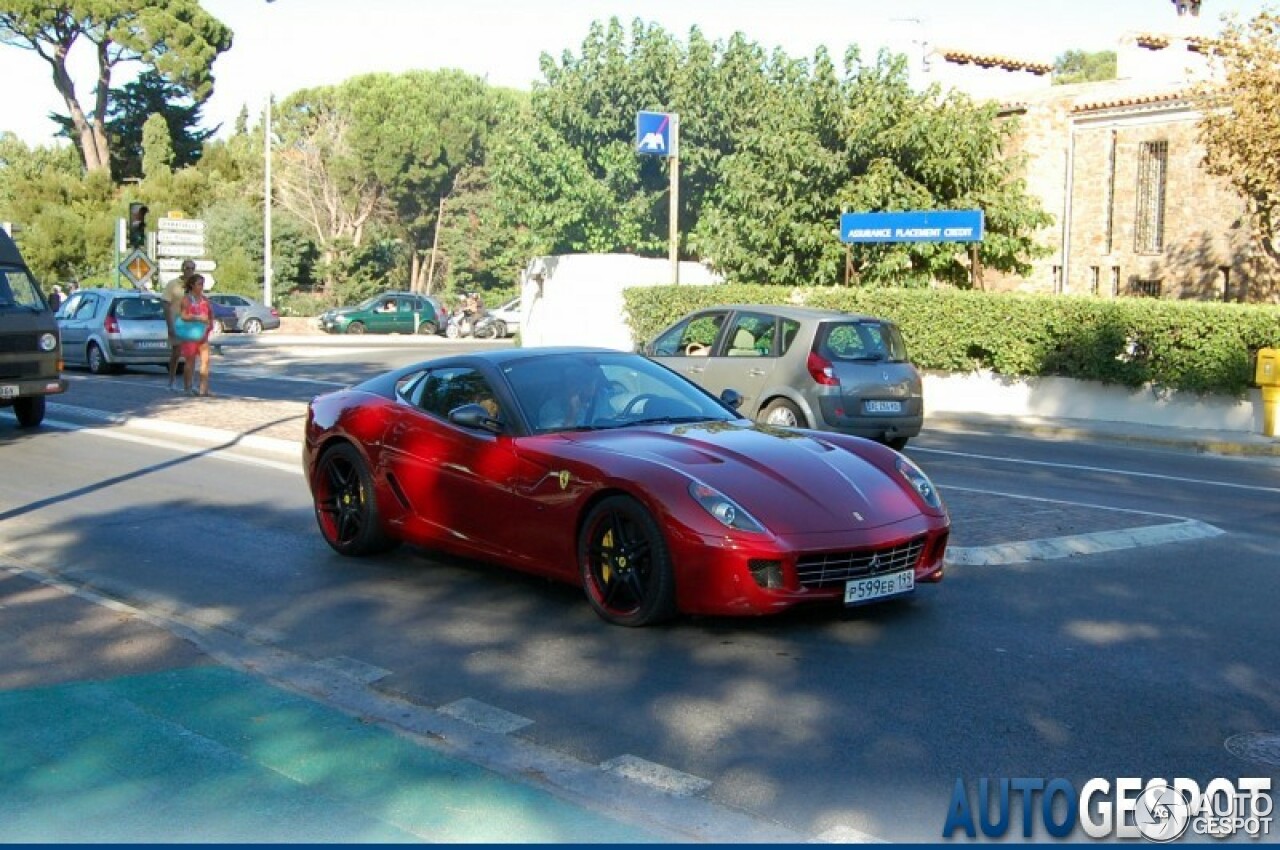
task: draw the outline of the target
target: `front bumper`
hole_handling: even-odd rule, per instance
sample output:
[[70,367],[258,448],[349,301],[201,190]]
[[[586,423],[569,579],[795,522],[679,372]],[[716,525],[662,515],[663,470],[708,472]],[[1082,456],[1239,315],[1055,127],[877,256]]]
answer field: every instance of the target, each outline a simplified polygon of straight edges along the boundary
[[[858,567],[823,581],[815,581],[811,573],[802,581],[799,565],[826,556],[854,553],[869,555],[862,561],[870,561],[876,552],[900,551],[914,542],[920,543],[918,553],[910,563],[917,584],[941,581],[943,577],[945,551],[949,535],[949,518],[921,515],[878,528],[831,533],[785,536],[746,542],[746,538],[695,534],[674,535],[669,541],[677,574],[676,580],[679,609],[687,613],[718,615],[765,614],[776,613],[798,605],[820,602],[842,604],[847,580],[882,574],[876,566],[865,572]],[[779,576],[776,586],[762,586],[761,576],[766,572]],[[885,560],[885,571],[906,568],[902,561]]]
[[68,386],[67,381],[60,377],[54,378],[47,378],[12,380],[0,377],[0,405],[8,403],[18,398],[58,394],[66,391]]

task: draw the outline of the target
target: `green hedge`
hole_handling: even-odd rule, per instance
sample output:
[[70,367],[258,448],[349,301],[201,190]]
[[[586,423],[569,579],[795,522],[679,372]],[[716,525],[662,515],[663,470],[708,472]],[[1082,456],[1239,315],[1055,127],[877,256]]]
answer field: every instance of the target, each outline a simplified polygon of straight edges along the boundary
[[830,287],[792,288],[781,286],[724,284],[713,286],[664,286],[626,289],[626,318],[636,340],[648,340],[688,311],[720,303],[793,304],[881,316],[897,323],[906,337],[913,361],[923,369],[957,372],[985,369],[1008,376],[1060,376],[1130,386],[1152,385],[1173,390],[1243,396],[1253,381],[1255,352],[1264,347],[1280,348],[1280,308],[1269,306],[1125,298],[1054,297],[952,290]]

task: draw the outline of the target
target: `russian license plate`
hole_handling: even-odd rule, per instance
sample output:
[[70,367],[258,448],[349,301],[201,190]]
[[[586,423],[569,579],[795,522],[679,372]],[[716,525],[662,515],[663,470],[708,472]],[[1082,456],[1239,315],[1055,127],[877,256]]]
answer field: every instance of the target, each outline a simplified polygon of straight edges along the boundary
[[864,410],[869,413],[900,413],[902,409],[902,403],[899,401],[887,401],[869,400],[864,402]]
[[153,349],[168,348],[168,341],[143,340],[136,343],[136,347],[143,349]]
[[847,581],[844,601],[846,605],[856,605],[909,592],[914,590],[914,573],[910,570]]
[[0,385],[0,398],[16,398],[19,393],[19,387],[16,385]]

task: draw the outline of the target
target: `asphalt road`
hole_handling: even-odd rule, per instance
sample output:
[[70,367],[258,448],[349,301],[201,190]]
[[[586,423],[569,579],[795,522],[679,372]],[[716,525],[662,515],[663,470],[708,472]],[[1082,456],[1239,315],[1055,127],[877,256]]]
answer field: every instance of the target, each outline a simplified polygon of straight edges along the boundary
[[[758,621],[688,617],[662,629],[628,630],[606,626],[592,614],[578,589],[407,549],[374,559],[342,560],[320,541],[300,474],[289,460],[267,461],[235,448],[215,453],[186,445],[180,433],[161,440],[98,429],[19,432],[0,415],[0,556],[99,592],[313,662],[341,663],[365,672],[370,689],[442,712],[497,708],[514,718],[510,738],[587,764],[660,766],[680,791],[806,836],[938,841],[955,781],[990,777],[1066,777],[1078,787],[1091,777],[1265,776],[1280,784],[1276,760],[1241,759],[1225,747],[1231,736],[1280,732],[1280,664],[1274,601],[1279,595],[1280,466],[1272,462],[984,435],[926,433],[908,450],[932,475],[953,509],[956,547],[988,552],[1006,544],[1199,522],[1223,533],[1154,545],[1138,533],[1132,545],[1069,557],[953,565],[945,582],[908,601],[849,611],[811,610]],[[303,351],[277,352],[264,363],[229,356],[215,363],[215,392],[295,402],[388,365],[402,354],[381,350],[335,358]],[[94,393],[164,397],[159,374],[76,381],[76,404],[90,404]]]

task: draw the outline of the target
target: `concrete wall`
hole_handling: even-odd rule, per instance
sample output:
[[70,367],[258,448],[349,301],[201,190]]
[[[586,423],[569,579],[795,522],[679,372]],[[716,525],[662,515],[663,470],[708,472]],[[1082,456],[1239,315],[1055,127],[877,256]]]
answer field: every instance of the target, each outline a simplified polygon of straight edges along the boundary
[[[521,346],[583,345],[628,350],[635,348],[624,314],[623,289],[635,286],[670,285],[672,264],[667,260],[616,254],[541,256],[531,261],[524,272],[522,288]],[[721,282],[720,278],[700,263],[682,262],[679,266],[680,284],[699,285]]]
[[1149,387],[1136,389],[1063,378],[1011,378],[980,372],[965,374],[931,373],[924,375],[924,397],[926,416],[939,413],[988,415],[994,417],[1036,417],[1117,422],[1154,426],[1194,428],[1257,434],[1262,432],[1262,408],[1259,389],[1251,389],[1246,399],[1157,391]]

